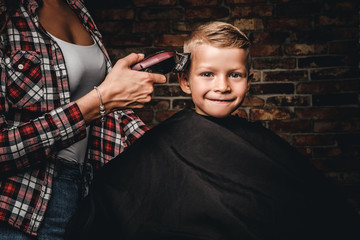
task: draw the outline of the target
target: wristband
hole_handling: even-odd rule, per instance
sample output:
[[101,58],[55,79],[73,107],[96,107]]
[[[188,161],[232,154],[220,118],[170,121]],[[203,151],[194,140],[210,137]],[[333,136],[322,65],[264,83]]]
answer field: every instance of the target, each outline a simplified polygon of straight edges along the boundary
[[95,85],[94,88],[96,91],[100,101],[100,105],[99,109],[100,107],[101,122],[104,122],[105,120],[106,113],[105,108],[103,104],[101,96],[99,91],[97,87]]

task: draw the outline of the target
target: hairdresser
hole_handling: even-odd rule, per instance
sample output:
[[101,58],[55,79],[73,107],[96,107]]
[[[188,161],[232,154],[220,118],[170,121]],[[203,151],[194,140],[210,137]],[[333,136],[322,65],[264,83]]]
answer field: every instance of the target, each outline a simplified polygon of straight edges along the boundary
[[154,83],[165,83],[165,76],[130,70],[129,66],[143,59],[143,55],[133,53],[120,60],[112,67],[109,57],[102,43],[101,36],[82,0],[0,0],[0,25],[1,29],[0,52],[0,190],[0,240],[35,239],[62,239],[66,225],[77,206],[78,201],[86,191],[86,179],[91,178],[91,167],[98,168],[122,152],[148,129],[130,108],[141,108],[150,98]]

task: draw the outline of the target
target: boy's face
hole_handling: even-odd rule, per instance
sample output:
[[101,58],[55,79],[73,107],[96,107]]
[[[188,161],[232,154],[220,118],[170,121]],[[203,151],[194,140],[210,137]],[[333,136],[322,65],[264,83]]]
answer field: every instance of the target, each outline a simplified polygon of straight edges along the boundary
[[230,115],[233,111],[237,109],[242,102],[249,87],[248,75],[246,65],[246,61],[247,54],[246,50],[237,48],[218,48],[208,45],[200,45],[191,53],[193,55],[190,68],[190,73],[188,77],[183,76],[179,78],[181,88],[186,93],[191,94],[195,107],[196,112],[202,115],[211,116],[221,118]]

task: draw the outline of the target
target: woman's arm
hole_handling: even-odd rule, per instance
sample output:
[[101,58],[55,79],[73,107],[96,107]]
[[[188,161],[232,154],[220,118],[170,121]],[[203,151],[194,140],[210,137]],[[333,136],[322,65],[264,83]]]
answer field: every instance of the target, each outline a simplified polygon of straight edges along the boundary
[[[47,159],[53,152],[69,146],[75,142],[83,139],[86,135],[86,124],[90,124],[94,120],[100,117],[99,104],[100,106],[99,98],[95,90],[90,92],[82,98],[77,101],[58,108],[39,117],[25,123],[18,124],[11,124],[6,117],[9,107],[6,96],[7,92],[6,77],[7,79],[6,69],[3,64],[3,54],[0,57],[1,66],[0,73],[1,78],[0,99],[0,175],[2,176],[16,173],[31,166]],[[158,74],[152,74],[130,70],[130,66],[143,58],[143,54],[130,54],[130,55],[118,61],[103,83],[98,88],[107,113],[120,109],[129,108],[137,108],[142,107],[144,103],[150,101],[150,95],[153,90],[153,82],[165,82],[165,76]]]

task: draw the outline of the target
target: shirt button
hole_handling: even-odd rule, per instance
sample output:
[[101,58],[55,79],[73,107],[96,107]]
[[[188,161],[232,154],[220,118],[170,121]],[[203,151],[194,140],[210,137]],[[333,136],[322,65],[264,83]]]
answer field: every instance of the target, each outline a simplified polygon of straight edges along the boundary
[[12,61],[8,58],[6,58],[5,61],[6,64],[8,64]]
[[23,70],[24,69],[24,65],[23,64],[19,64],[18,67],[19,70]]

